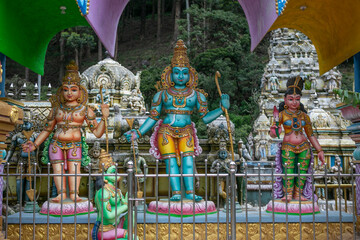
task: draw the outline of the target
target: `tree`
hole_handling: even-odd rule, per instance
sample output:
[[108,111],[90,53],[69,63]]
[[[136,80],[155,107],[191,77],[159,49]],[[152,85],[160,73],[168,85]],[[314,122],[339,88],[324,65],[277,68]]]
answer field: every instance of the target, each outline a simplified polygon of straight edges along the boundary
[[161,36],[161,23],[162,25],[161,20],[161,0],[158,0],[157,3],[157,43],[160,43],[161,41],[160,34]]
[[173,38],[175,43],[176,42],[178,38],[179,32],[179,25],[178,20],[180,19],[181,9],[181,0],[175,0],[175,11],[174,28],[174,33]]
[[[247,22],[238,3],[234,5],[230,2],[226,0],[222,2],[227,7],[216,5],[205,9],[194,3],[186,12],[190,14],[192,24],[189,38],[186,19],[179,20],[180,37],[185,40],[190,40],[189,56],[192,64],[198,72],[199,80],[199,87],[204,89],[208,93],[209,109],[213,109],[218,107],[220,97],[219,96],[214,81],[214,73],[219,70],[222,76],[219,80],[222,92],[230,95],[232,105],[229,111],[232,118],[237,121],[236,128],[236,133],[244,137],[251,131],[252,126],[252,122],[257,116],[258,112],[258,108],[255,97],[256,93],[255,89],[259,88],[261,77],[265,63],[266,58],[262,59],[254,53],[250,53],[250,39]],[[207,3],[201,2],[202,5],[211,6]],[[214,8],[216,6],[222,7],[220,9]]]
[[142,0],[141,3],[142,3],[141,6],[141,13],[140,20],[141,18],[140,29],[140,38],[142,41],[145,36],[146,22],[146,0]]
[[83,55],[84,49],[85,47],[87,50],[88,55],[90,54],[90,50],[94,48],[96,45],[94,36],[88,33],[87,32],[86,28],[83,28],[80,34],[79,32],[71,30],[67,32],[63,31],[61,34],[61,38],[63,38],[66,43],[66,46],[70,47],[74,52],[74,58],[77,65],[80,66]]

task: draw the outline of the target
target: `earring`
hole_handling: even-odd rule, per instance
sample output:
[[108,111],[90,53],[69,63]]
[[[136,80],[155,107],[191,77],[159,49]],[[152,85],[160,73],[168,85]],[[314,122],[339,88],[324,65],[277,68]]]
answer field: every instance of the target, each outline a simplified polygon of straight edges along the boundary
[[188,87],[190,87],[190,82],[187,82],[186,85]]
[[77,102],[80,103],[81,102],[81,98],[79,98],[81,97],[77,98]]
[[173,82],[171,82],[170,85],[173,86],[176,84]]
[[299,106],[298,105],[297,110],[300,110],[301,107]]
[[288,109],[288,106],[286,105],[284,105],[284,109]]

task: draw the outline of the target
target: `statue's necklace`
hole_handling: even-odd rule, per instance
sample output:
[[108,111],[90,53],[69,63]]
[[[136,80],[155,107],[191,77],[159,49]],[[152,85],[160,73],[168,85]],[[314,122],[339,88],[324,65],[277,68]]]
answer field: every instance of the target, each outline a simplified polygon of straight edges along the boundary
[[193,93],[193,89],[190,88],[178,89],[171,87],[166,91],[173,97],[173,106],[176,108],[182,108],[186,106],[186,101],[187,97],[191,95]]
[[[110,184],[105,184],[105,189],[111,194],[112,198],[114,198],[116,193],[115,188],[116,187]],[[119,189],[118,190],[119,192]]]
[[301,132],[302,127],[301,120],[300,121],[299,117],[301,113],[301,111],[299,110],[295,112],[293,112],[285,110],[286,114],[292,117],[292,131],[294,131],[297,136],[300,130]]
[[[70,122],[74,121],[73,117],[73,113],[80,110],[81,109],[83,105],[81,104],[79,104],[75,106],[68,106],[61,104],[60,103],[60,108],[64,113],[63,120],[67,125]],[[68,119],[70,115],[70,120]]]

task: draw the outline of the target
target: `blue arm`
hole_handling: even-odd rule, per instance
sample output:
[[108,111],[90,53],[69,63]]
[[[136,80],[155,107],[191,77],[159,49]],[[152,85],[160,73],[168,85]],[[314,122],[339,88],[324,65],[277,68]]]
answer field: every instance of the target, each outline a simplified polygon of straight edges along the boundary
[[[207,102],[206,98],[203,93],[197,92],[197,108],[199,109],[200,115],[204,123],[206,124],[210,123],[216,119],[221,115],[224,113],[221,107],[218,108],[209,112],[207,108]],[[221,97],[221,106],[225,107],[223,108],[229,109],[230,106],[229,97],[227,94],[223,94]]]
[[[150,112],[150,117],[145,120],[145,121],[139,129],[140,134],[143,135],[149,131],[156,123],[159,120],[160,114],[162,107],[162,97],[163,91],[159,91],[161,92],[156,93],[154,97],[153,96],[152,106]],[[140,138],[139,134],[134,130],[130,130],[132,131],[127,132],[124,134],[125,136],[130,143],[131,140],[132,132],[135,132],[136,136],[137,137],[133,140]]]

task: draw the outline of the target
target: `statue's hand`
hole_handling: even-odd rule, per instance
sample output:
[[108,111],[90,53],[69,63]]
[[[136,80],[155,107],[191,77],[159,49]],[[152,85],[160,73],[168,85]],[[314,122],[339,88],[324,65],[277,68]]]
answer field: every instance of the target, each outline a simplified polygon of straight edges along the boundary
[[33,142],[31,141],[29,141],[24,144],[22,144],[23,153],[24,152],[29,152],[29,151],[31,152],[35,150],[36,148]]
[[125,133],[124,134],[124,135],[126,138],[128,142],[132,142],[130,141],[135,140],[139,138],[139,136],[136,131],[137,130],[131,130]]
[[109,105],[107,104],[101,104],[101,108],[102,114],[104,118],[108,118],[109,116]]
[[228,94],[222,94],[221,99],[221,106],[225,108],[225,109],[229,109],[230,107],[230,98]]
[[276,129],[278,129],[279,136],[281,134],[282,128],[279,126],[274,125],[270,127],[270,132],[269,132],[271,137],[273,138],[277,137],[276,133]]

